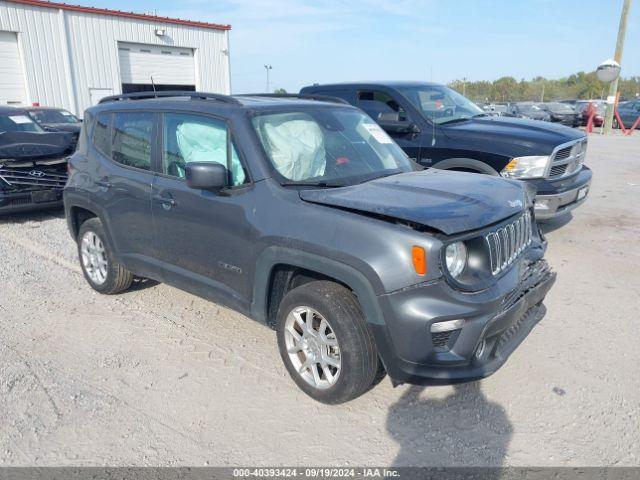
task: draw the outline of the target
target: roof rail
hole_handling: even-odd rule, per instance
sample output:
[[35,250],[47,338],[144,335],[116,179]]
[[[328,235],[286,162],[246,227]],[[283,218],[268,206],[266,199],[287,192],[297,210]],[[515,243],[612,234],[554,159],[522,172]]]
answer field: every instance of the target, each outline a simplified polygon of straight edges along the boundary
[[149,91],[145,92],[139,92],[116,95],[105,97],[100,100],[99,104],[111,102],[130,100],[137,100],[155,98],[182,97],[187,97],[192,99],[205,100],[213,100],[230,104],[241,105],[241,102],[234,98],[228,95],[202,92],[188,91]]
[[279,98],[295,98],[328,102],[334,103],[338,103],[350,105],[347,101],[341,98],[332,96],[311,94],[293,94],[285,93],[287,94],[271,93],[254,93],[252,94],[240,94],[235,96],[240,97],[256,97]]

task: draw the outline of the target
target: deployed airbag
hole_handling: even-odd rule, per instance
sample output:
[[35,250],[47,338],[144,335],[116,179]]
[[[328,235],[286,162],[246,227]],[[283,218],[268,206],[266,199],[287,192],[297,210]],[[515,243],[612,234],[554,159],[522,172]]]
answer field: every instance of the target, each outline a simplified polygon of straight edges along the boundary
[[[176,128],[176,138],[180,154],[185,163],[196,162],[215,162],[227,167],[227,133],[226,129],[210,125],[193,122],[183,122]],[[231,171],[233,185],[239,185],[245,182],[245,174],[240,161],[234,148],[232,148]]]
[[326,161],[325,156],[324,139],[322,131],[317,122],[308,117],[295,114],[270,115],[269,121],[265,121],[262,126],[265,147],[269,149],[268,153],[277,171],[289,180],[298,181],[318,177],[324,174]]

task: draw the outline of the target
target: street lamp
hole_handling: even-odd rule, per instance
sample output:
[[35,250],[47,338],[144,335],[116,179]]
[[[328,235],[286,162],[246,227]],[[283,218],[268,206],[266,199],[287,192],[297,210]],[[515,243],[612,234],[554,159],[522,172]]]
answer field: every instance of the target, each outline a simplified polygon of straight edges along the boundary
[[270,91],[270,83],[269,79],[270,69],[271,71],[273,67],[270,65],[264,65],[264,67],[266,71],[266,93],[269,93]]

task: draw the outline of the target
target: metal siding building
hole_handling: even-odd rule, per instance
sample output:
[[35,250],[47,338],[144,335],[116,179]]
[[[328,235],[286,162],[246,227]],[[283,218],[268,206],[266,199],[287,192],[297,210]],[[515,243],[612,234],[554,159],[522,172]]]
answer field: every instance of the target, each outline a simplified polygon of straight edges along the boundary
[[0,0],[0,104],[33,104],[62,107],[79,115],[106,95],[150,89],[152,82],[158,89],[181,88],[230,94],[229,41],[229,26],[182,20],[54,3],[38,0]]

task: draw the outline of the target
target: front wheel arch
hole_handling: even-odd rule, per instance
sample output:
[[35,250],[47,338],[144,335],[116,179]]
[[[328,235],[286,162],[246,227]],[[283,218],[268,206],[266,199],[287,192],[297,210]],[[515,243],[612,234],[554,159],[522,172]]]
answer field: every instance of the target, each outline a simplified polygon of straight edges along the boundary
[[449,158],[436,163],[431,167],[445,170],[464,171],[474,173],[478,173],[495,176],[499,176],[499,172],[486,163],[472,158]]

